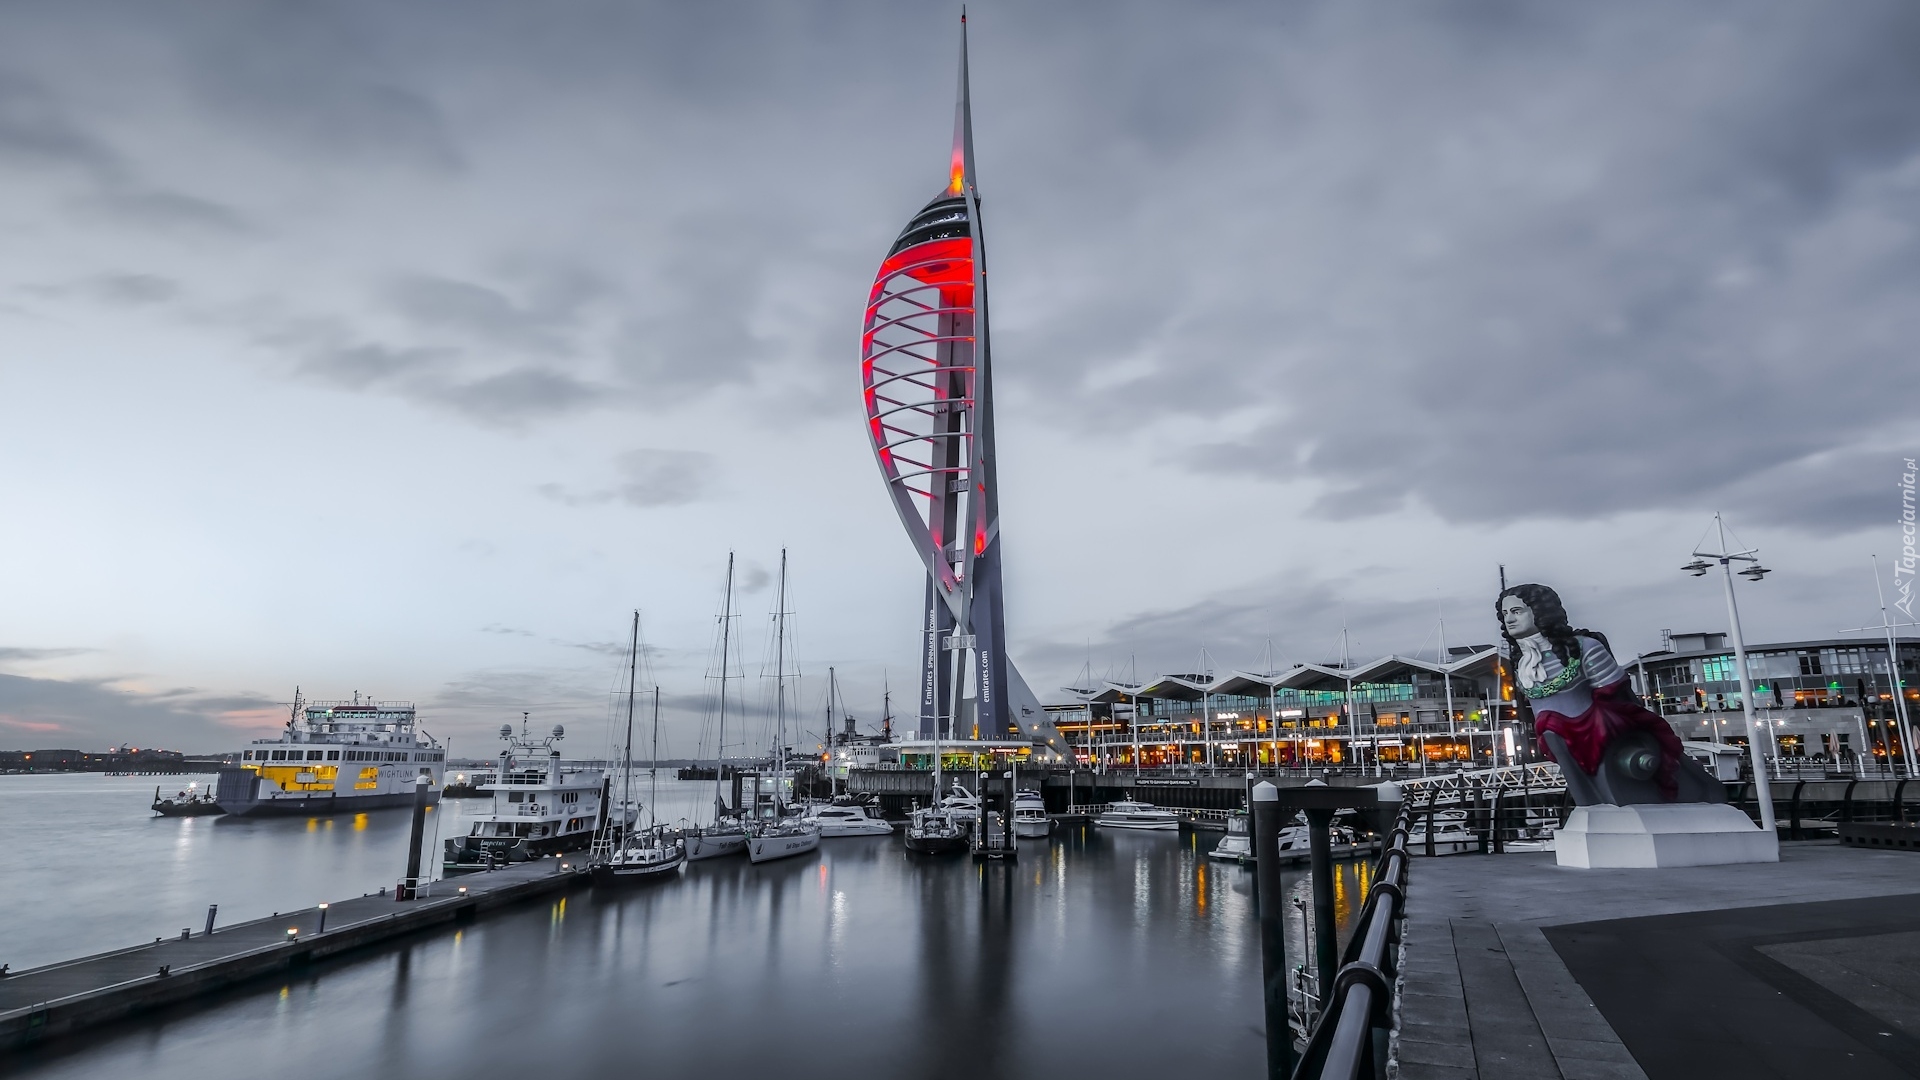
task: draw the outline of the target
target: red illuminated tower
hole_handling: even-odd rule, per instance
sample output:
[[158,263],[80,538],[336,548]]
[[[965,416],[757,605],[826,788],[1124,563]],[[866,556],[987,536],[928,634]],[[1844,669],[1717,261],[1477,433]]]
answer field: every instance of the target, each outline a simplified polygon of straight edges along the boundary
[[973,153],[964,14],[952,153],[944,187],[902,230],[880,267],[867,302],[862,343],[862,378],[870,438],[889,494],[928,571],[919,695],[920,737],[1003,739],[1023,733],[1057,754],[1065,745],[1006,655],[984,239]]

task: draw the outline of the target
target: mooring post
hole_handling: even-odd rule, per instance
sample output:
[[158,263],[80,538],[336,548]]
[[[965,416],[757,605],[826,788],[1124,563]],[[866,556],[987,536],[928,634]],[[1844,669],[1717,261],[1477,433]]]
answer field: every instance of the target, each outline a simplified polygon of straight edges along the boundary
[[1318,993],[1323,1011],[1332,993],[1338,965],[1337,929],[1334,905],[1333,870],[1330,848],[1330,824],[1335,812],[1331,809],[1310,809],[1305,810],[1309,822],[1310,860],[1314,913],[1314,928]]
[[210,935],[214,932],[215,921],[217,913],[217,904],[209,905],[206,921],[204,934]]
[[431,777],[423,773],[416,778],[414,803],[405,880],[395,894],[397,900],[411,900],[417,897],[427,801]]
[[1256,869],[1255,905],[1260,929],[1268,1071],[1269,1080],[1286,1080],[1294,1069],[1293,1039],[1288,1012],[1288,966],[1285,953],[1284,895],[1282,886],[1278,839],[1284,824],[1277,786],[1263,781],[1253,787],[1250,796]]

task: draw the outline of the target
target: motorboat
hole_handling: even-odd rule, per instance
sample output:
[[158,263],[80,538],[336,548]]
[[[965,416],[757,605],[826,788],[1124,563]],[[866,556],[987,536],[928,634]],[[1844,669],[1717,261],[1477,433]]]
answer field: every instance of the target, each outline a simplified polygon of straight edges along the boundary
[[1429,817],[1423,815],[1414,822],[1408,836],[1407,849],[1410,854],[1423,855],[1428,854],[1430,830],[1432,851],[1436,855],[1447,855],[1479,850],[1479,839],[1467,826],[1465,810],[1441,810]]
[[945,812],[937,809],[922,809],[914,811],[904,831],[906,850],[923,854],[949,854],[967,851],[970,846],[968,828]]
[[474,817],[468,835],[444,839],[444,870],[450,873],[470,872],[509,862],[520,862],[589,847],[602,826],[607,779],[601,769],[563,766],[558,743],[564,736],[564,727],[555,724],[549,737],[537,740],[530,734],[524,712],[521,732],[517,736],[510,725],[503,725],[499,735],[509,745],[501,754],[493,780],[482,788],[494,800],[489,812]]
[[1208,858],[1245,864],[1254,860],[1255,854],[1252,847],[1248,815],[1243,811],[1234,811],[1228,816],[1226,835],[1208,854]]
[[1178,830],[1179,820],[1172,811],[1129,799],[1112,803],[1094,820],[1097,826],[1111,829],[1165,831]]
[[963,824],[970,823],[978,817],[981,809],[981,799],[969,791],[957,781],[953,781],[951,792],[939,802],[938,809],[954,820]]
[[816,827],[823,838],[882,835],[892,835],[893,825],[869,813],[869,807],[863,803],[841,803],[837,802],[817,809],[801,820]]
[[800,855],[817,850],[822,836],[821,828],[805,820],[787,818],[754,823],[746,829],[748,858],[754,864]]
[[157,786],[151,808],[160,816],[173,817],[215,815],[225,813],[210,792],[200,789],[196,780],[175,796],[163,798],[160,793],[161,789]]
[[1013,829],[1015,837],[1023,839],[1046,838],[1050,833],[1054,822],[1047,816],[1044,801],[1038,791],[1022,790],[1016,793],[1013,811]]

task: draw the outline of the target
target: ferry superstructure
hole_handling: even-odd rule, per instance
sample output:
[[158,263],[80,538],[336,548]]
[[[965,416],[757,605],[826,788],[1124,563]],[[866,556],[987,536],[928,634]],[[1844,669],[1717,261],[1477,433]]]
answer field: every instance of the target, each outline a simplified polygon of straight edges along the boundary
[[357,693],[353,700],[298,702],[280,738],[256,740],[242,749],[235,764],[221,769],[214,799],[226,813],[239,816],[296,815],[354,812],[413,804],[416,776],[430,776],[429,797],[437,802],[442,782],[445,752],[435,741],[416,732],[416,710],[412,702],[362,700]]

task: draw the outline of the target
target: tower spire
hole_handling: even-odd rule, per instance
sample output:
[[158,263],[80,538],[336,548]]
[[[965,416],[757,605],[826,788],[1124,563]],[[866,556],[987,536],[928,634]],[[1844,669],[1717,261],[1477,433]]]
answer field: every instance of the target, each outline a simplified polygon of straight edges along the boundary
[[973,166],[968,59],[965,9],[963,5],[961,16],[961,32],[959,66],[954,133],[947,191],[949,195],[961,195],[971,188],[977,190],[977,179]]

